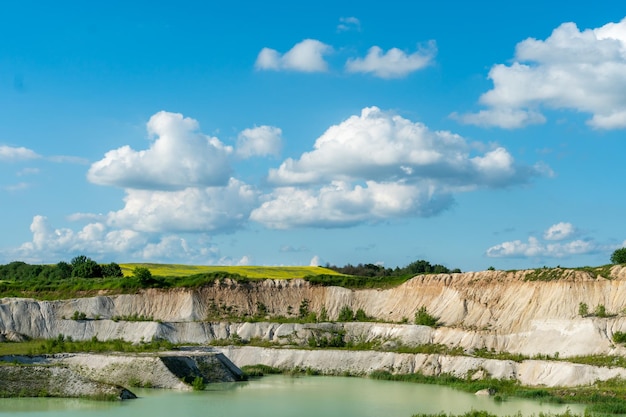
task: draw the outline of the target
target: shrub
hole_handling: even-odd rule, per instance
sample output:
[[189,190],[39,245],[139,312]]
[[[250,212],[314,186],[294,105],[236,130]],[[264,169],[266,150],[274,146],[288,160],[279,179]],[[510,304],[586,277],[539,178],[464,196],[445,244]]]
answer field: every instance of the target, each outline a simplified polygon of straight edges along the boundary
[[439,319],[429,314],[426,307],[422,306],[415,314],[415,324],[433,327],[437,327]]
[[74,320],[85,320],[86,318],[86,314],[83,312],[75,311],[72,316],[71,319]]
[[194,391],[201,391],[205,389],[205,384],[204,379],[200,376],[196,376],[191,385]]
[[612,338],[615,343],[626,343],[626,332],[622,332],[618,331],[614,333]]
[[338,318],[338,321],[346,322],[347,321],[353,321],[354,317],[354,313],[352,309],[348,306],[344,306],[340,311]]
[[320,322],[325,322],[329,320],[328,314],[325,306],[324,304],[321,308],[318,319],[319,319]]
[[355,315],[355,320],[359,322],[371,321],[370,320],[372,319],[370,317],[366,315],[365,311],[362,309],[358,309]]
[[604,318],[608,316],[605,306],[603,304],[599,304],[596,308],[595,310],[595,314],[597,317]]
[[612,254],[610,259],[612,263],[617,264],[622,264],[626,263],[626,246],[625,248],[621,248],[614,251]]
[[584,317],[588,316],[589,313],[588,306],[586,303],[582,302],[580,302],[578,312],[580,316]]

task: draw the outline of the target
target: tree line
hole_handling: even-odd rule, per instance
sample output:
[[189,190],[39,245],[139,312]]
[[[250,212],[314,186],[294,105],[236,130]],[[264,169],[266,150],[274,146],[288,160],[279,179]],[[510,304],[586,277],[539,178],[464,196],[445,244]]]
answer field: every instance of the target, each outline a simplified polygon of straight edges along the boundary
[[354,265],[349,264],[340,267],[328,264],[324,267],[346,275],[350,275],[364,277],[388,277],[414,275],[423,274],[454,273],[458,273],[462,272],[459,268],[451,269],[439,264],[432,264],[428,261],[424,260],[417,260],[403,267],[387,268],[381,265],[371,263]]
[[5,265],[0,265],[0,280],[16,280],[20,281],[29,280],[57,280],[71,278],[91,278],[114,277],[124,277],[120,266],[114,262],[107,264],[100,264],[88,257],[83,255],[75,256],[70,262],[61,261],[54,265],[34,265],[19,261],[15,261]]

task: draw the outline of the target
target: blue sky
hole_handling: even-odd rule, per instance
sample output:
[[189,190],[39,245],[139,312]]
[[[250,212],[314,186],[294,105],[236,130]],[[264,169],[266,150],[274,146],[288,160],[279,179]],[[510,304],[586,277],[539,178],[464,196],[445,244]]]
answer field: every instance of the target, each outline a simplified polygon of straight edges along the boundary
[[83,253],[99,261],[286,265],[380,263],[393,268],[420,259],[468,270],[595,265],[607,263],[611,252],[626,243],[624,176],[626,113],[626,21],[623,9],[614,2],[581,4],[529,1],[502,6],[502,2],[317,2],[307,5],[291,2],[108,2],[100,6],[76,1],[3,3],[0,24],[0,261],[57,262]]

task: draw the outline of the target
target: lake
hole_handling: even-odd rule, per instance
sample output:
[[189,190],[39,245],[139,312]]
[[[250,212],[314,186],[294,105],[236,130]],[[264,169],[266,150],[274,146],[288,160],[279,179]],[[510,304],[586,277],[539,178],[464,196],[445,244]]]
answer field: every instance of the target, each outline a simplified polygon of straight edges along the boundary
[[72,399],[30,398],[0,399],[0,416],[43,416],[47,417],[78,416],[127,417],[188,417],[201,416],[224,417],[252,416],[285,417],[335,417],[408,417],[417,412],[430,413],[444,412],[459,414],[472,409],[485,410],[500,415],[512,415],[520,411],[523,415],[537,414],[542,411],[555,413],[564,412],[567,408],[581,415],[585,406],[544,404],[534,401],[518,399],[496,402],[493,398],[477,396],[442,386],[342,377],[272,375],[246,382],[210,385],[205,392],[185,392],[165,390],[133,389],[140,399],[122,402],[101,402]]

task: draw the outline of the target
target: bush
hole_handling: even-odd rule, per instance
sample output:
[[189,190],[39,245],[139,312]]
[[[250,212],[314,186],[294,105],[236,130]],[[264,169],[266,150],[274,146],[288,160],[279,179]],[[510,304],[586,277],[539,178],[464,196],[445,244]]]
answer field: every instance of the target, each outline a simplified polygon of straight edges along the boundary
[[433,327],[437,327],[439,319],[429,314],[426,307],[422,306],[415,314],[415,324]]
[[580,302],[579,304],[579,308],[578,312],[580,316],[584,317],[588,316],[589,313],[588,306],[586,303]]
[[85,320],[86,318],[86,314],[83,312],[75,311],[70,319],[78,321],[79,320]]
[[625,248],[621,248],[614,251],[612,254],[610,259],[612,263],[617,264],[622,264],[626,263],[626,246]]
[[196,376],[191,385],[194,391],[201,391],[205,389],[205,384],[204,379],[200,376]]
[[602,304],[600,304],[596,307],[595,312],[595,316],[602,318],[604,318],[608,316],[605,306]]
[[618,331],[614,333],[612,338],[615,343],[626,343],[626,332],[622,332]]
[[338,321],[344,322],[349,321],[353,321],[354,317],[354,313],[352,309],[348,306],[344,306],[340,311],[338,318]]
[[372,319],[370,317],[366,315],[365,311],[362,309],[358,309],[355,315],[355,320],[359,322],[364,322],[369,321]]

